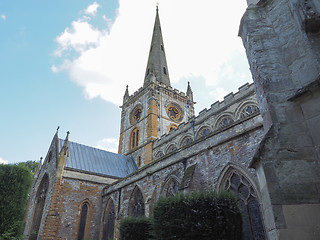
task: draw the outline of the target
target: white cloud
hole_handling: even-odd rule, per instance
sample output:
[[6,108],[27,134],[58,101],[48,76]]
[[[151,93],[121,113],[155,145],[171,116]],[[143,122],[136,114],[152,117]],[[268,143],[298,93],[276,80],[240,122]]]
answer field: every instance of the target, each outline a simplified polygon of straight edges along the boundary
[[3,159],[0,157],[0,164],[8,164],[8,161]]
[[[89,23],[88,19],[82,18],[72,23],[57,39],[58,47],[55,52],[55,56],[62,56],[64,60],[63,64],[59,66],[53,65],[52,70],[56,72],[63,70],[68,71],[71,80],[84,88],[86,97],[91,98],[98,97],[118,105],[122,105],[122,96],[128,83],[130,94],[142,87],[155,16],[155,1],[145,0],[134,1],[130,0],[120,0],[116,19],[112,22],[106,16],[102,17],[110,26],[99,30]],[[245,53],[241,41],[237,36],[240,19],[246,8],[246,1],[233,0],[229,1],[193,0],[160,0],[159,11],[171,82],[176,83],[182,79],[190,81],[193,88],[197,88],[199,83],[191,81],[196,77],[204,77],[206,86],[217,87],[215,96],[227,90],[232,90],[251,80],[245,54],[233,54],[237,52]],[[74,59],[68,58],[68,53],[73,50],[79,55]],[[201,101],[201,96],[194,96],[197,102]],[[244,68],[236,67],[231,64],[245,66]],[[230,61],[231,57],[237,57],[237,59]],[[230,87],[223,87],[226,83]],[[213,98],[212,103],[217,99]]]
[[84,19],[78,19],[77,21],[73,21],[70,28],[67,27],[64,31],[60,36],[56,37],[56,41],[59,46],[57,50],[54,53],[55,56],[62,56],[62,54],[69,51],[69,50],[73,50],[77,52],[82,53],[93,47],[97,47],[99,42],[100,35],[100,31],[96,29]]
[[96,147],[100,149],[106,150],[107,151],[117,153],[118,151],[118,147],[117,149],[118,143],[118,139],[114,138],[105,138],[99,141],[98,142]]
[[91,14],[89,15],[95,16],[97,12],[97,9],[101,6],[96,2],[92,3],[94,4],[89,5],[87,9],[85,11],[86,14]]
[[52,65],[51,68],[52,72],[56,73],[59,72],[59,68],[58,68],[54,65]]
[[1,17],[3,20],[6,20],[6,15],[4,14],[2,14]]

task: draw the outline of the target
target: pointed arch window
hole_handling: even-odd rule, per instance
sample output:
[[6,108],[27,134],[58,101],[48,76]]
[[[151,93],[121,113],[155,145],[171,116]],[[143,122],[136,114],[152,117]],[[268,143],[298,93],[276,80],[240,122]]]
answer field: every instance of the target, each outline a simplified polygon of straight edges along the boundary
[[162,194],[160,195],[167,197],[175,196],[178,193],[179,189],[179,184],[178,180],[174,177],[171,177],[165,184],[162,190]]
[[81,210],[80,221],[79,225],[78,236],[78,238],[76,239],[81,240],[85,239],[85,232],[87,221],[88,212],[89,208],[89,204],[86,202],[82,205]]
[[112,199],[109,199],[108,203],[106,207],[103,222],[103,238],[101,239],[106,240],[113,239],[114,237],[115,216],[114,205]]
[[145,215],[145,210],[144,199],[141,190],[137,187],[135,187],[129,202],[129,216],[136,217],[146,216]]
[[44,207],[48,189],[49,185],[49,179],[47,174],[46,173],[43,177],[39,186],[35,201],[36,201],[35,208],[34,217],[33,215],[32,230],[29,239],[30,240],[35,240],[37,239],[40,226],[42,218],[43,212]]
[[238,205],[240,209],[242,216],[243,227],[244,239],[264,240],[266,237],[264,226],[260,209],[260,206],[256,191],[251,182],[245,176],[235,169],[231,169],[233,170],[228,171],[226,175],[225,180],[222,184],[226,190],[234,192],[239,199]]

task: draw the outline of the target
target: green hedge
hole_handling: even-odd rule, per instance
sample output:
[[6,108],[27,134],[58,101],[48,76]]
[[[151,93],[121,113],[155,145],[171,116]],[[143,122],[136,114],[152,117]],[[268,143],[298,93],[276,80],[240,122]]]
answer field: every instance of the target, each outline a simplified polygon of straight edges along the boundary
[[152,239],[152,222],[149,218],[143,217],[136,218],[132,217],[129,217],[122,220],[121,219],[120,226],[120,239],[123,240],[145,240]]
[[189,240],[199,239],[203,240],[207,239],[236,240],[243,240],[242,227],[242,222],[241,215],[236,203],[237,201],[235,197],[230,193],[224,192],[218,194],[214,192],[201,192],[184,195],[182,194],[168,198],[160,198],[154,207],[154,229],[156,238],[160,240],[176,239],[183,240]]
[[12,165],[4,165],[0,164],[0,239],[18,239],[22,235],[23,229],[23,221],[28,198],[28,194],[32,183],[32,175],[29,169],[25,167]]

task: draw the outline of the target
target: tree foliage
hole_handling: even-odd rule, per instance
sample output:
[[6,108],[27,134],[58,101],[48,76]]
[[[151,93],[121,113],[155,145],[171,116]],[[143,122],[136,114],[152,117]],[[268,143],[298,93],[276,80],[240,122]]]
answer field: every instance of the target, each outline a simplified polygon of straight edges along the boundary
[[20,162],[14,165],[25,167],[30,170],[33,175],[36,171],[39,164],[40,163],[36,161],[32,161],[31,160],[24,162]]
[[226,191],[218,193],[210,191],[211,192],[200,192],[188,194],[179,194],[175,196],[166,198],[160,198],[158,202],[154,205],[153,219],[143,218],[125,218],[120,223],[120,228],[121,240],[145,240],[149,239],[166,240],[174,239],[177,240],[192,240],[196,239],[207,240],[211,239],[222,240],[243,240],[242,227],[242,220],[240,211],[237,205],[237,200],[233,194]]
[[227,192],[220,193],[212,192],[199,192],[201,193],[183,194],[179,194],[176,196],[168,198],[160,198],[154,207],[154,226],[155,236],[160,240],[168,239],[191,240],[196,239],[239,240],[243,239],[242,232],[242,221],[240,211],[236,204],[237,202],[236,198],[231,194]]
[[139,218],[133,217],[129,217],[122,220],[121,219],[120,226],[120,230],[121,240],[145,240],[152,239],[152,223],[150,219],[145,217],[137,217]]
[[32,175],[30,171],[27,167],[23,166],[11,165],[0,165],[0,239],[19,239],[22,234],[23,228],[23,221],[27,203],[28,199],[28,194],[33,180]]

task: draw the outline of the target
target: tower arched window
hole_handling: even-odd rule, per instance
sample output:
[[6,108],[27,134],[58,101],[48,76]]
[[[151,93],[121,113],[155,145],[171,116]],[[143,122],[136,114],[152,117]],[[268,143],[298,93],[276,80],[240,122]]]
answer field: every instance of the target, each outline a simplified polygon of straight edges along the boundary
[[140,129],[136,128],[132,130],[130,138],[130,150],[138,146],[139,144],[139,130]]

